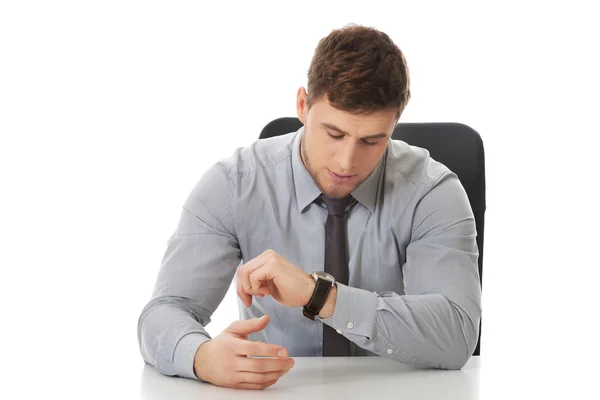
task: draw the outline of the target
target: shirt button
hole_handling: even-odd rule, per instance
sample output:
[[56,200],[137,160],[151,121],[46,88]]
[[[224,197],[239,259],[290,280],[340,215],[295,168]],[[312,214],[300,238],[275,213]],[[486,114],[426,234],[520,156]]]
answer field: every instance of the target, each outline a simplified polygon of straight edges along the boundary
[[342,331],[339,329],[336,330],[338,334],[342,334]]
[[388,348],[387,351],[388,354],[392,354],[393,352],[394,351],[390,348]]
[[350,329],[352,329],[354,325],[353,324],[352,322],[348,322],[347,324],[347,328]]

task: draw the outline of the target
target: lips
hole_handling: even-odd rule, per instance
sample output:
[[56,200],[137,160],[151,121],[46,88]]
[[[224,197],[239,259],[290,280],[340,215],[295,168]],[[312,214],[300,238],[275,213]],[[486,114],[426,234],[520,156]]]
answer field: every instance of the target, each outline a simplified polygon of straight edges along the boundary
[[338,174],[334,172],[333,173],[333,174],[340,178],[349,178],[353,176],[354,175],[344,175]]
[[338,174],[330,170],[328,170],[330,177],[335,181],[343,182],[347,182],[353,179],[356,175],[344,175]]

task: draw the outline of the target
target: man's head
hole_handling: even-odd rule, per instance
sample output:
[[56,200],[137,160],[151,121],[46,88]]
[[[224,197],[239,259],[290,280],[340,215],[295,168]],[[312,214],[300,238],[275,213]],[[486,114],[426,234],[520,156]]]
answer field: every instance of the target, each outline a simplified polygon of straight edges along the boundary
[[340,198],[350,193],[371,174],[381,158],[397,122],[410,98],[408,69],[402,52],[385,33],[363,26],[350,25],[342,29],[335,30],[320,41],[315,51],[308,73],[308,93],[302,86],[297,92],[297,114],[305,127],[301,147],[301,154],[305,166],[322,192],[329,197]]

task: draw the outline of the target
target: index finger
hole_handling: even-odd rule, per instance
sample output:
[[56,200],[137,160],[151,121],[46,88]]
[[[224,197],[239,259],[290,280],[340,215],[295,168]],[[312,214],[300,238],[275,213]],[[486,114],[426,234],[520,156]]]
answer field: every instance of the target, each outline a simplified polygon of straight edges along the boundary
[[246,355],[249,357],[264,357],[287,358],[289,353],[287,349],[281,346],[267,343],[251,341],[247,340],[240,340],[240,344],[234,350],[236,354],[242,355]]
[[266,263],[268,259],[268,257],[275,253],[271,250],[266,250],[265,252],[251,260],[242,266],[238,270],[238,284],[237,290],[238,294],[243,301],[246,306],[250,305],[246,303],[251,303],[251,297],[249,294],[251,291],[251,283],[249,278],[250,274],[251,274]]
[[244,264],[240,269],[243,269],[243,272],[248,276],[257,269],[265,264],[270,256],[274,255],[276,253],[271,249],[265,251],[261,254]]

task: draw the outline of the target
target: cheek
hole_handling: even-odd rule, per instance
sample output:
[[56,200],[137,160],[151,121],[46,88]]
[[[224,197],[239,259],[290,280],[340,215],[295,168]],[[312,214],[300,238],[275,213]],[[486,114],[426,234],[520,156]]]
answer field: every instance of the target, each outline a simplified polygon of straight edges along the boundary
[[357,167],[356,172],[359,176],[363,177],[369,174],[376,166],[379,160],[378,155],[366,151],[361,153],[356,156]]
[[313,155],[314,163],[311,163],[316,167],[321,167],[319,168],[327,167],[333,158],[335,153],[331,147],[326,145],[317,146],[314,150]]

